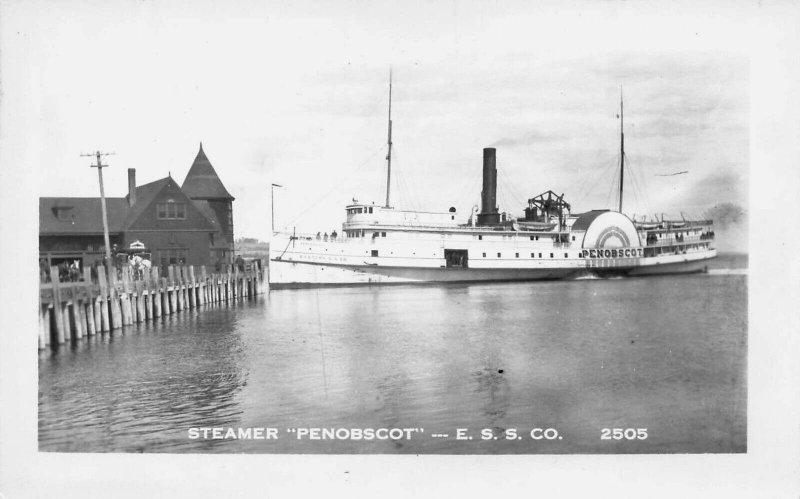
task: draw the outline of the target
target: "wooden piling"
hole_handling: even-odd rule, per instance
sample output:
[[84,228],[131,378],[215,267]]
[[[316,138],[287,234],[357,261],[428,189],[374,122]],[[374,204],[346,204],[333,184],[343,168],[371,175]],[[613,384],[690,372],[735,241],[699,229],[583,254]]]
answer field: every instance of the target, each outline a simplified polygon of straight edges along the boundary
[[172,313],[171,309],[169,288],[168,281],[167,277],[161,277],[161,302],[162,316],[166,316]]
[[174,265],[168,266],[169,284],[169,292],[170,314],[175,313],[178,309],[177,291],[175,277],[175,270]]
[[137,315],[136,322],[139,323],[146,321],[145,303],[145,299],[144,286],[141,280],[134,281],[135,287],[137,310]]
[[144,276],[143,285],[142,283],[143,288],[142,295],[144,299],[144,312],[146,321],[152,320],[153,316],[152,303],[153,305],[152,296],[150,283],[151,281],[151,277],[149,272]]
[[183,308],[187,309],[191,308],[189,304],[189,300],[188,296],[189,292],[188,287],[189,289],[188,273],[186,265],[180,266],[181,292],[183,299]]
[[89,337],[95,335],[97,330],[95,322],[95,318],[93,302],[93,286],[91,278],[91,269],[87,267],[83,268],[84,284],[83,288],[86,294],[82,301],[81,305],[86,322],[86,333]]
[[123,272],[120,280],[110,264],[98,268],[97,283],[92,282],[90,268],[83,269],[83,283],[60,283],[58,275],[58,268],[54,266],[50,268],[52,283],[40,283],[40,301],[38,343],[40,348],[111,331],[127,326],[185,310],[193,310],[212,303],[229,303],[254,297],[261,291],[260,282],[262,275],[256,267],[241,271],[236,265],[226,265],[222,272],[207,273],[205,266],[195,270],[194,266],[172,265],[167,268],[169,278],[160,276],[159,267],[154,267],[140,280],[133,280],[128,272]]
[[151,270],[151,277],[153,285],[154,293],[153,300],[153,304],[154,318],[160,318],[162,314],[161,290],[160,286],[159,277],[159,271],[158,267],[152,267]]
[[129,277],[127,271],[122,271],[122,292],[120,295],[120,304],[122,316],[122,325],[131,325],[133,321],[132,318],[132,310],[130,296]]
[[106,268],[101,266],[98,269],[98,281],[100,289],[100,295],[95,305],[100,309],[101,321],[101,332],[108,332],[111,330],[111,326],[109,314],[109,302],[108,304],[109,288],[106,273]]
[[65,341],[65,334],[62,307],[59,278],[59,270],[57,266],[50,266],[50,273],[54,299],[53,310],[55,320],[54,324],[56,329],[56,340],[58,344],[63,344]]
[[110,328],[112,331],[122,327],[122,315],[119,292],[118,293],[117,284],[116,270],[107,260],[106,265],[106,270],[108,274],[109,294],[108,293],[111,315],[111,319]]
[[190,289],[189,296],[189,305],[191,309],[195,309],[197,306],[197,297],[196,292],[197,292],[193,266],[188,267],[188,271],[189,289]]
[[82,328],[78,302],[74,287],[69,287],[64,290],[69,290],[67,294],[69,298],[65,305],[69,315],[70,331],[70,339],[79,339],[83,337]]
[[230,299],[230,269],[228,265],[226,265],[226,271],[223,278],[224,280],[224,299],[227,303]]
[[207,274],[205,266],[201,266],[201,277],[200,275],[201,289],[202,293],[201,294],[202,298],[201,301],[204,306],[208,301],[208,289]]
[[46,325],[47,323],[49,326],[49,315],[47,311],[47,307],[43,307],[40,303],[39,308],[39,312],[38,316],[39,320],[39,326],[38,347],[40,350],[45,348],[48,342],[47,340],[49,329]]

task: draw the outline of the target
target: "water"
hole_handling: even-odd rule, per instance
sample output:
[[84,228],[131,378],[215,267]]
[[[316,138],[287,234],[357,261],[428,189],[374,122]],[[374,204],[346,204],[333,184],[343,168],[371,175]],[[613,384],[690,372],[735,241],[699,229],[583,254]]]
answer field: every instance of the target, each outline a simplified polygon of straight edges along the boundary
[[[229,308],[214,306],[126,329],[124,334],[82,340],[78,345],[39,354],[39,447],[45,451],[110,452],[403,453],[678,453],[746,452],[747,257],[725,256],[714,261],[708,274],[670,277],[466,285],[371,287],[281,290]],[[421,428],[425,431],[400,440],[299,440],[287,428]],[[195,427],[278,428],[278,440],[189,439],[188,430]],[[603,428],[648,429],[645,440],[601,439]],[[529,438],[532,428],[555,428],[561,438],[550,441]],[[456,428],[467,429],[473,440],[456,440]],[[516,429],[521,439],[505,440],[509,429]],[[488,429],[491,440],[481,440],[480,429]],[[447,433],[449,438],[434,438],[432,433]]]

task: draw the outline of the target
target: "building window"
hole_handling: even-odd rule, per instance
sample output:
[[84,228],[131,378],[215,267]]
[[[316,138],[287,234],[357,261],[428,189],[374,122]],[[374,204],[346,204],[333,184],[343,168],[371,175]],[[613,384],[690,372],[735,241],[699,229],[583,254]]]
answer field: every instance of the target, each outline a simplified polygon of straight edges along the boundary
[[186,218],[186,203],[178,203],[171,199],[166,202],[157,204],[157,209],[158,219],[179,219],[181,220]]
[[572,241],[575,241],[575,236],[572,236]]
[[381,237],[386,237],[386,232],[381,232]]
[[184,248],[171,249],[161,249],[157,250],[158,258],[158,262],[161,266],[176,265],[184,265],[187,261],[188,250]]
[[215,245],[214,244],[214,233],[209,233],[210,243],[211,246]]
[[499,258],[501,257],[501,253],[498,252],[497,255],[498,259]]
[[60,207],[55,209],[56,215],[59,220],[70,220],[73,216],[73,207]]
[[369,213],[371,214],[373,213],[373,209],[371,206],[369,209]]
[[564,258],[568,258],[568,253],[564,253]]
[[542,253],[538,253],[538,257],[541,258],[542,258]]
[[534,240],[534,236],[529,236],[530,240]]
[[378,257],[379,251],[377,250],[372,250],[371,252],[371,256],[374,257]]
[[539,240],[539,236],[535,236],[535,240],[539,241],[537,240]]
[[486,256],[486,253],[484,253],[486,252],[482,253],[482,255],[485,259]]
[[515,253],[515,257],[518,258],[519,258],[519,253]]
[[531,253],[531,258],[535,258],[535,253]]
[[552,253],[550,253],[550,258],[553,258],[554,256],[554,254]]
[[478,239],[481,240],[482,240],[482,235],[478,235]]

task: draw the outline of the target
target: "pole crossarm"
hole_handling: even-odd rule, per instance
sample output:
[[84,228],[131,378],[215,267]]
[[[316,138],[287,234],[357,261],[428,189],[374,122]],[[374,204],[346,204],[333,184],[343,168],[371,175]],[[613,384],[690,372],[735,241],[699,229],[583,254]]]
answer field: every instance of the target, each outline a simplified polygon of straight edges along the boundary
[[110,242],[106,202],[104,192],[104,186],[102,174],[102,169],[110,166],[102,164],[101,159],[104,156],[112,155],[115,153],[104,153],[98,150],[94,153],[86,154],[81,154],[82,157],[96,157],[97,164],[90,165],[90,167],[97,168],[101,198],[101,206],[104,234],[104,238],[106,258],[108,262],[111,262]]

